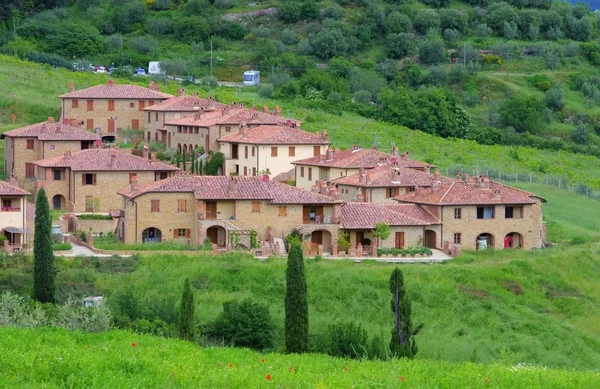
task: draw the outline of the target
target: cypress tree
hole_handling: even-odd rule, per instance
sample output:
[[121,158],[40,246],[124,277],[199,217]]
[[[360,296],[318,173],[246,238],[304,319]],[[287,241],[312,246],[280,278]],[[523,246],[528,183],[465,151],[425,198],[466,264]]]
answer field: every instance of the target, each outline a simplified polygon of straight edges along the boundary
[[180,168],[180,152],[177,152],[176,157],[176,164],[177,168]]
[[192,151],[191,160],[191,168],[190,170],[193,175],[195,172],[195,166],[196,168],[195,161],[195,151]]
[[293,241],[288,257],[286,273],[285,319],[285,337],[286,351],[289,353],[302,353],[308,351],[308,329],[309,325],[308,312],[307,289],[302,251],[299,243]]
[[182,295],[181,302],[178,327],[179,331],[179,337],[184,340],[192,341],[195,339],[196,331],[194,315],[194,298],[190,283],[189,278],[186,278]]
[[414,336],[418,334],[423,326],[423,324],[418,325],[415,330],[412,329],[411,312],[411,303],[407,296],[406,290],[404,286],[403,274],[401,270],[395,267],[390,279],[390,290],[393,297],[391,303],[391,307],[394,314],[395,323],[392,332],[392,336],[390,344],[391,355],[398,358],[404,357],[410,359],[414,357],[418,350]]
[[45,303],[53,303],[55,300],[55,276],[54,257],[52,249],[52,236],[51,219],[48,200],[44,189],[42,188],[38,193],[36,202],[35,223],[34,246],[34,298],[40,302]]
[[183,154],[182,159],[183,171],[186,171],[186,154],[188,153],[184,152],[181,154]]

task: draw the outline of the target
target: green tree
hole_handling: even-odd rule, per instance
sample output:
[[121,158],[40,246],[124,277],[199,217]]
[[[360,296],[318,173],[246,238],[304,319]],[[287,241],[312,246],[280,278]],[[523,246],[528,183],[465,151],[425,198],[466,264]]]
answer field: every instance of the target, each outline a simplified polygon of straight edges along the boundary
[[391,12],[387,17],[385,21],[385,28],[387,33],[408,33],[412,32],[413,26],[412,22],[409,17],[399,12]]
[[444,44],[442,40],[439,36],[431,35],[418,47],[419,57],[419,61],[424,64],[438,64],[447,61],[447,53]]
[[376,223],[376,227],[372,234],[376,239],[377,237],[377,245],[378,249],[381,245],[381,241],[388,239],[390,235],[390,229],[388,224],[381,222],[380,223]]
[[461,34],[465,34],[468,24],[468,19],[466,13],[460,10],[451,8],[440,10],[440,25],[442,30],[449,29],[458,30]]
[[504,101],[499,108],[499,113],[505,125],[513,127],[517,132],[537,132],[540,126],[543,116],[544,108],[544,104],[541,98],[534,96],[519,94],[516,95]]
[[176,154],[176,164],[177,168],[180,168],[181,162],[181,153],[178,151]]
[[303,353],[308,351],[308,333],[309,323],[308,310],[307,287],[304,269],[304,261],[301,246],[296,242],[292,242],[288,258],[286,273],[285,319],[285,339],[286,351],[289,353]]
[[556,112],[562,110],[564,106],[564,95],[562,89],[557,85],[555,85],[546,92],[544,96],[544,101],[547,107],[552,110]]
[[51,219],[48,200],[45,190],[43,188],[38,191],[36,203],[35,222],[34,247],[34,298],[43,303],[53,303],[55,300],[55,279],[56,275],[54,263],[54,257],[52,249],[52,236]]
[[414,17],[413,22],[414,28],[416,33],[420,35],[426,35],[430,29],[439,29],[440,25],[440,17],[436,11],[431,9],[422,10]]
[[182,159],[183,171],[186,171],[187,167],[186,158],[187,152],[184,150],[182,154]]
[[409,33],[392,33],[387,36],[386,40],[385,51],[387,56],[395,59],[399,59],[409,55],[412,49],[413,45],[414,38],[413,34]]
[[394,317],[394,326],[392,330],[392,337],[390,343],[390,349],[392,357],[412,359],[417,353],[418,349],[414,336],[418,334],[423,326],[423,324],[418,325],[416,329],[412,329],[411,308],[411,303],[408,298],[404,283],[403,274],[401,270],[395,268],[391,276],[389,285],[392,296],[391,306]]
[[178,325],[179,337],[184,340],[194,341],[196,336],[194,297],[189,278],[186,278],[184,285],[181,301]]

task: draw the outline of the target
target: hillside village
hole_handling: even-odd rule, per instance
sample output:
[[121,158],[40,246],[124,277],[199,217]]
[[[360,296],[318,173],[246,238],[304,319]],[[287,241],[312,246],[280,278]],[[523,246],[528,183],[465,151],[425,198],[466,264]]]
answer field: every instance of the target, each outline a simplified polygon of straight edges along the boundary
[[[11,182],[2,184],[0,222],[6,237],[5,248],[11,251],[30,249],[33,224],[30,201],[42,187],[46,190],[51,208],[63,212],[60,223],[71,233],[81,229],[77,217],[83,214],[104,214],[111,220],[85,221],[90,231],[115,235],[121,242],[155,244],[163,242],[178,242],[194,247],[210,242],[214,251],[225,251],[237,248],[256,249],[260,255],[285,254],[285,237],[294,231],[304,237],[303,248],[308,255],[366,257],[377,257],[377,249],[402,249],[413,247],[435,248],[455,257],[461,250],[531,248],[542,247],[546,240],[542,197],[490,180],[486,175],[442,177],[435,166],[411,159],[408,151],[401,153],[396,146],[389,152],[357,146],[342,151],[330,143],[326,129],[313,133],[302,131],[302,122],[283,116],[279,108],[251,108],[235,103],[228,105],[179,90],[177,96],[166,94],[153,82],[146,88],[134,85],[120,85],[111,80],[106,84],[79,90],[71,83],[66,94],[61,95],[61,116],[2,133],[5,145],[5,175]],[[192,166],[220,152],[225,160],[215,176],[201,174]],[[119,149],[125,129],[143,131],[144,136],[137,149]],[[152,141],[177,151],[177,163],[157,159],[157,152],[148,148]],[[380,222],[389,226],[390,238],[378,240],[374,232]]]

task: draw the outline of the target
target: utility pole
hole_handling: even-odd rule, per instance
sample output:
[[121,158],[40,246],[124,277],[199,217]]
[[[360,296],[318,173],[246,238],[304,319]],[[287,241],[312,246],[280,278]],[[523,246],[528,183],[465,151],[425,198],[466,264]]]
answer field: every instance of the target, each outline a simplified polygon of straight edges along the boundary
[[210,45],[210,73],[211,79],[213,76],[213,49],[212,40],[211,38]]

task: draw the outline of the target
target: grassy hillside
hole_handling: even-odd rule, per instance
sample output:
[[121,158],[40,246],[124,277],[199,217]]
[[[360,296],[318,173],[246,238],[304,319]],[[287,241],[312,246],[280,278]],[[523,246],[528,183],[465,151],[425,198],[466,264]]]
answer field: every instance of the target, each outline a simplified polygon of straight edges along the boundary
[[200,348],[190,343],[117,331],[101,334],[72,333],[59,329],[28,330],[0,328],[0,341],[3,351],[0,355],[0,386],[13,387],[25,387],[148,388],[190,388],[263,388],[267,387],[292,388],[359,388],[364,387],[461,388],[511,387],[546,388],[553,387],[570,388],[597,387],[600,383],[600,375],[596,372],[581,372],[530,366],[517,366],[498,364],[482,365],[469,363],[453,364],[444,362],[420,361],[355,362],[315,354],[299,355],[261,354],[241,349],[213,348]]

